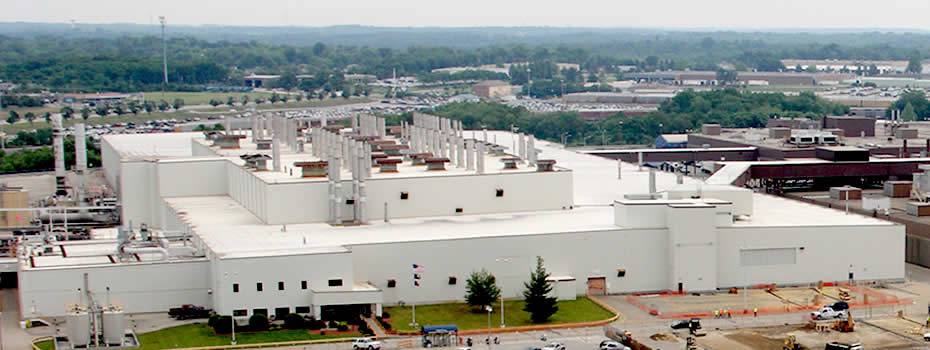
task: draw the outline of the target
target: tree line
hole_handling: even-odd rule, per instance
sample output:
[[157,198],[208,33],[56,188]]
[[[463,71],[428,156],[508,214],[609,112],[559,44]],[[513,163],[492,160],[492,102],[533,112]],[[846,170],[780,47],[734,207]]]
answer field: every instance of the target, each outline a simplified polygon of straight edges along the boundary
[[[430,112],[440,116],[461,120],[466,128],[508,130],[514,127],[521,131],[531,133],[538,138],[559,142],[564,141],[574,145],[615,144],[651,144],[660,133],[687,133],[698,129],[703,123],[718,123],[725,127],[764,127],[771,117],[805,117],[817,119],[827,115],[842,115],[848,113],[848,107],[827,101],[807,92],[794,96],[777,93],[754,93],[731,89],[710,91],[684,91],[660,105],[658,110],[643,116],[629,116],[619,113],[599,121],[591,122],[585,121],[575,112],[534,113],[522,107],[513,107],[502,104],[485,102],[473,103],[454,103],[438,107]],[[391,117],[393,123],[410,115]]]

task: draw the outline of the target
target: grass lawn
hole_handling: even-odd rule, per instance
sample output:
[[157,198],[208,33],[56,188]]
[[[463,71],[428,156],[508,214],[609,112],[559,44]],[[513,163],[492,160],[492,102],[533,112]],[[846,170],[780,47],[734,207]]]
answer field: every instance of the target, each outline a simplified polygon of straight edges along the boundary
[[[461,329],[478,329],[487,327],[488,316],[486,312],[472,312],[472,308],[463,303],[454,303],[450,304],[417,305],[417,322],[421,325],[434,325],[455,324]],[[585,297],[580,297],[576,300],[558,302],[559,310],[550,320],[549,324],[585,322],[607,319],[613,316],[611,312],[601,307]],[[505,322],[507,326],[523,326],[532,325],[528,313],[522,310],[525,303],[521,300],[505,301]],[[388,307],[384,309],[389,312],[391,325],[397,330],[402,331],[416,330],[408,326],[411,322],[411,306],[402,307]],[[491,317],[491,327],[500,327],[500,321],[499,304],[495,304]]]
[[164,95],[160,91],[144,92],[145,100],[155,101],[164,100],[170,102],[177,98],[183,99],[186,105],[198,105],[209,104],[210,99],[219,99],[224,105],[230,95],[238,100],[247,95],[251,101],[257,97],[268,98],[273,94],[262,92],[165,92]]
[[[228,345],[230,341],[230,335],[215,335],[207,325],[202,323],[197,323],[169,328],[139,335],[140,350],[153,350],[222,345]],[[237,344],[249,344],[306,340],[346,338],[357,337],[358,334],[321,335],[311,334],[304,330],[279,330],[274,331],[255,333],[236,333]],[[38,343],[41,349],[45,350],[53,348],[51,341]]]

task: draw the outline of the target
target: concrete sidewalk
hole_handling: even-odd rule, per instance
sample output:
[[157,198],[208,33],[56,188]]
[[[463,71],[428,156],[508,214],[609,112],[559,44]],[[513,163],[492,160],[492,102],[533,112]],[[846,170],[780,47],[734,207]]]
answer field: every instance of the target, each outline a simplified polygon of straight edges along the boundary
[[22,350],[31,349],[31,344],[32,336],[19,327],[19,323],[20,317],[18,305],[18,297],[15,289],[2,289],[0,292],[0,350]]

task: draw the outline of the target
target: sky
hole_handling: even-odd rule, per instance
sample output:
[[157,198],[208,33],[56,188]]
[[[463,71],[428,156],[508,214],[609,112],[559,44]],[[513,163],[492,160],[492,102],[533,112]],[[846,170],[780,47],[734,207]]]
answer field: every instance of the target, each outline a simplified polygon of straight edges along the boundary
[[162,15],[167,17],[169,24],[200,25],[313,26],[347,25],[351,24],[375,26],[410,27],[440,26],[445,27],[516,26],[654,28],[686,29],[810,29],[823,28],[908,29],[929,30],[930,0],[920,0],[624,0],[328,0],[10,0],[0,0],[0,22],[115,23],[155,24]]

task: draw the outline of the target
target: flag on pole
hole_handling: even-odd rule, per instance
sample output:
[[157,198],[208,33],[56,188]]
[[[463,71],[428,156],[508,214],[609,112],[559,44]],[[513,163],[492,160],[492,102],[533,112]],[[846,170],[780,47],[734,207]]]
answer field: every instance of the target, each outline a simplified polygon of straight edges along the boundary
[[421,275],[424,271],[424,267],[422,265],[416,264],[412,264],[413,272],[413,283],[415,287],[419,287],[420,285]]

